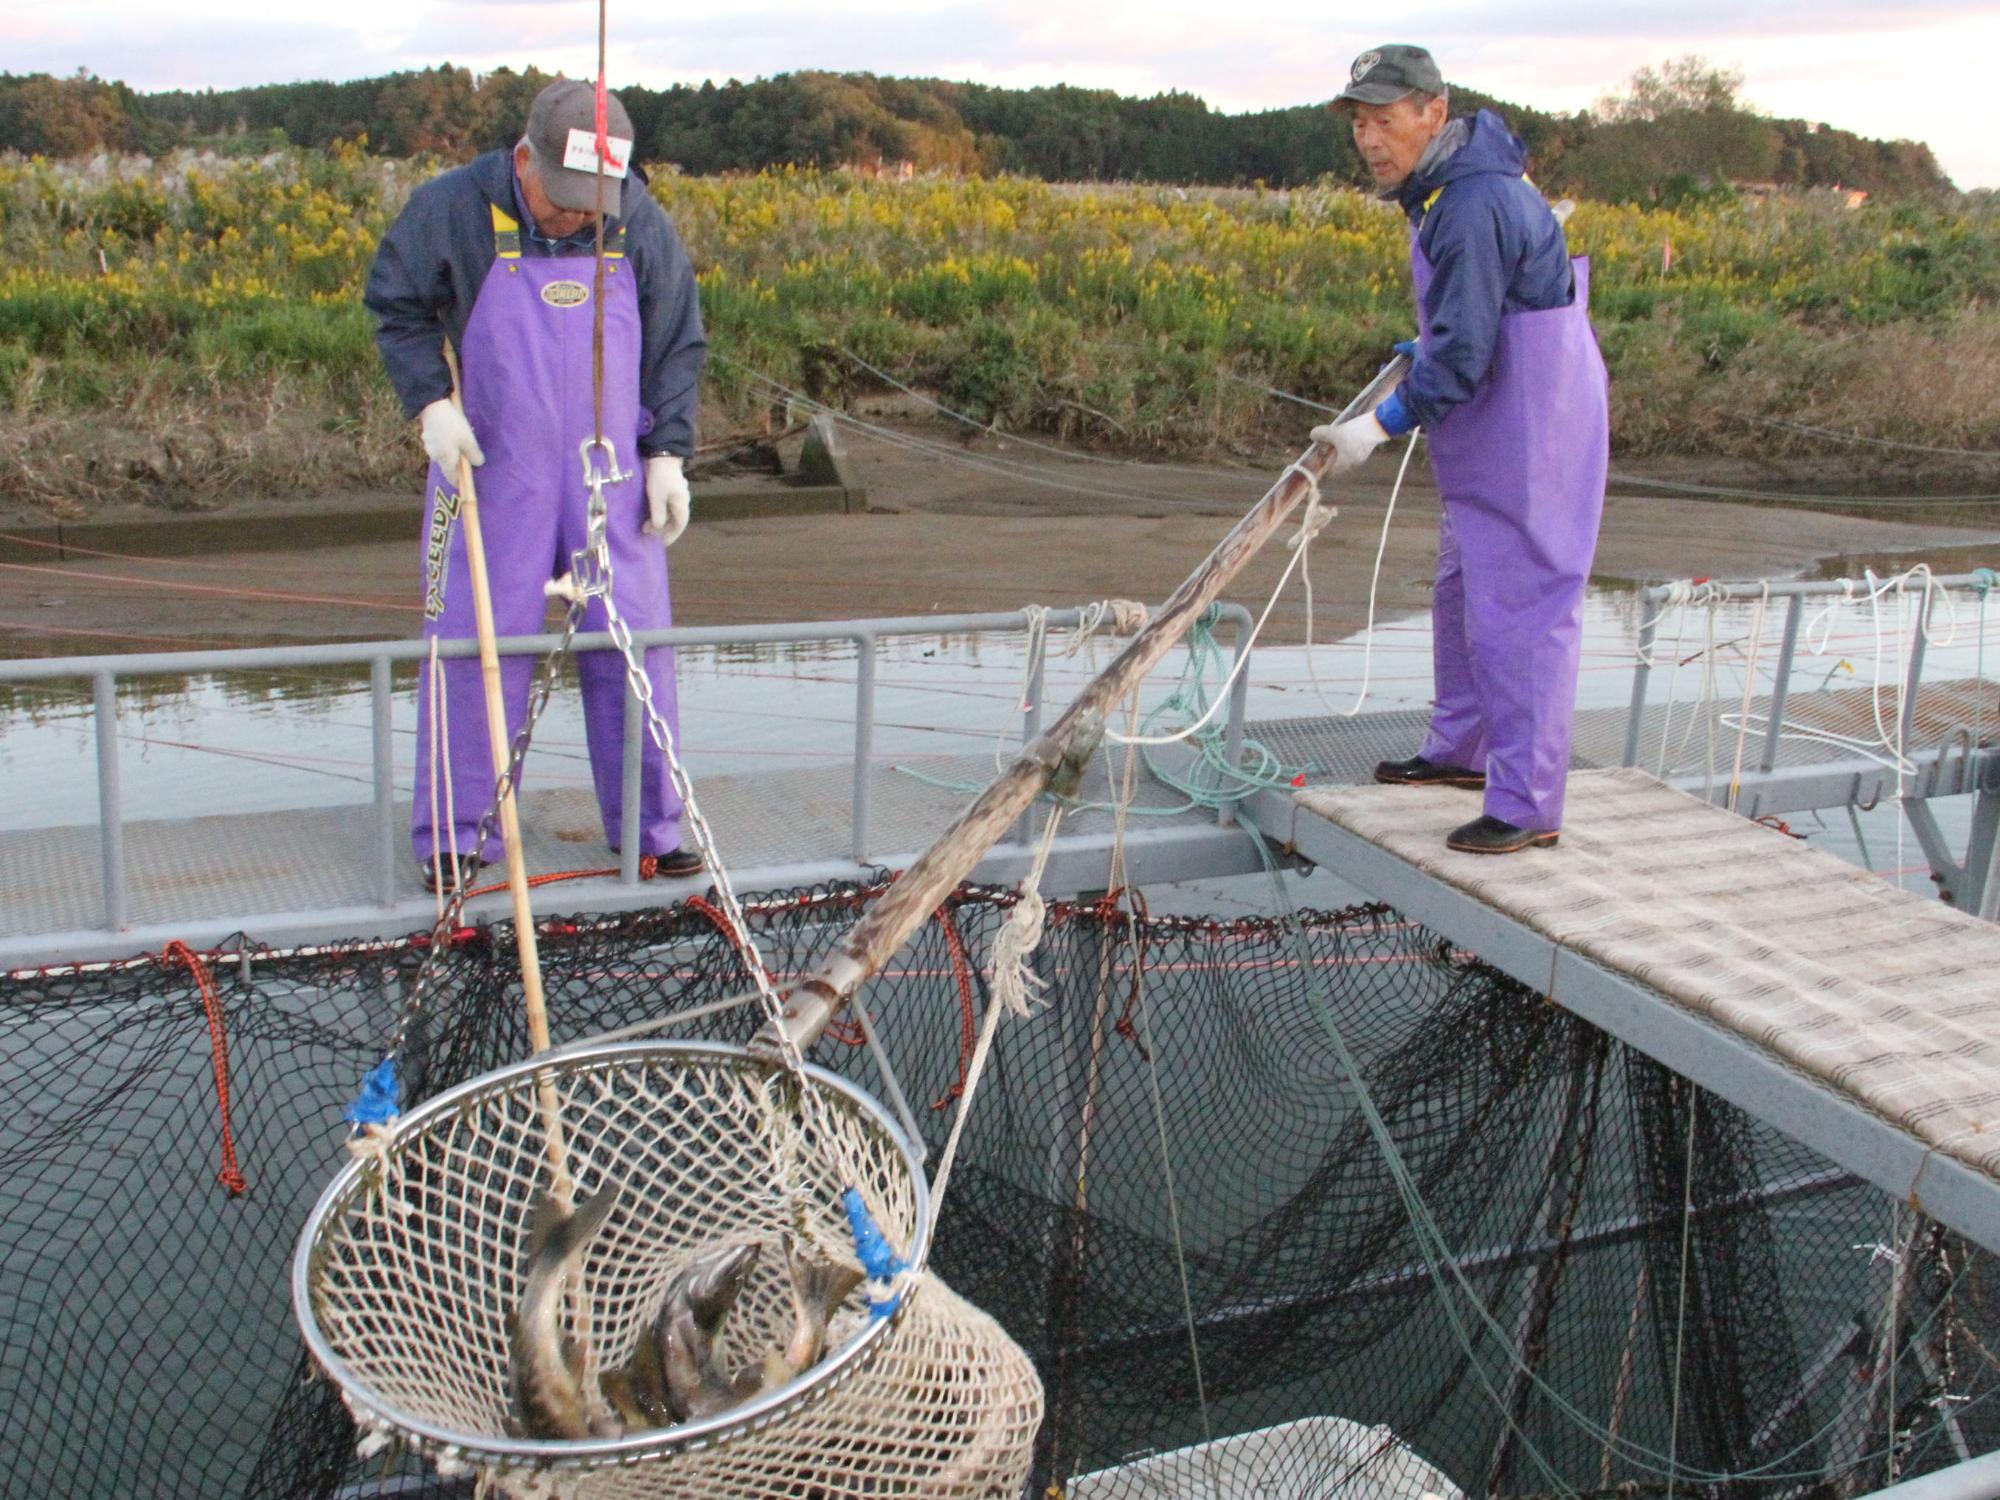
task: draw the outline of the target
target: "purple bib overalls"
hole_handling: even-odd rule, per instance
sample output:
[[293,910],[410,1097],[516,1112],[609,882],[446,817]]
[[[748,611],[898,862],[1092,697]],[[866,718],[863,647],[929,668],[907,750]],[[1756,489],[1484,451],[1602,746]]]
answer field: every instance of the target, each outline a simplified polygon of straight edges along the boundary
[[[1581,644],[1582,607],[1602,515],[1608,462],[1607,376],[1588,315],[1589,262],[1575,258],[1573,303],[1565,308],[1509,313],[1501,319],[1492,367],[1469,401],[1453,409],[1427,435],[1443,504],[1433,612],[1435,707],[1421,756],[1434,763],[1485,770],[1485,813],[1520,827],[1547,832],[1561,827]],[[1420,316],[1433,271],[1412,229],[1411,256]]]
[[[497,253],[475,301],[461,348],[464,409],[487,460],[475,473],[496,630],[501,637],[539,633],[548,607],[542,585],[569,570],[571,554],[586,544],[588,500],[578,445],[593,435],[591,256],[522,257],[518,225],[494,206]],[[628,479],[605,488],[615,594],[621,614],[635,631],[672,624],[666,552],[658,538],[641,532],[647,515],[638,442],[646,418],[639,401],[641,328],[635,277],[621,254],[607,257],[604,291],[604,433]],[[455,849],[467,855],[494,789],[479,663],[466,658],[444,663],[449,731],[439,757],[449,768]],[[476,631],[456,479],[432,464],[423,552],[426,637],[470,638]],[[607,839],[616,850],[621,826],[624,663],[618,652],[577,654],[589,757]],[[680,808],[661,755],[647,742],[642,775],[641,853],[657,856],[678,849]],[[454,847],[452,833],[432,820],[432,692],[421,683],[412,844],[420,862]],[[537,659],[517,655],[501,661],[509,743],[526,712]],[[655,700],[679,740],[674,660],[670,647],[646,653]],[[582,629],[602,632],[607,622],[601,601],[591,601]],[[490,864],[503,857],[497,831],[479,853]]]

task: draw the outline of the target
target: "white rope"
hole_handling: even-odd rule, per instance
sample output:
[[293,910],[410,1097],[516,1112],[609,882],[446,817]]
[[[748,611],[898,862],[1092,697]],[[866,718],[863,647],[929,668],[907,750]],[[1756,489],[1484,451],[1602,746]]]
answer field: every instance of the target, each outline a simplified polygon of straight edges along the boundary
[[[1093,601],[1076,607],[1079,618],[1060,654],[1073,658],[1092,645],[1101,631],[1108,629],[1116,636],[1131,636],[1144,628],[1150,616],[1146,604],[1131,600],[1115,598]],[[1040,676],[1046,692],[1045,672],[1048,654],[1049,608],[1033,603],[1022,606],[1022,612],[1026,618],[1026,652],[1017,712],[1024,716],[1036,707],[1031,697]],[[1013,726],[995,736],[994,763],[996,774],[1005,772],[1005,758]]]
[[[1697,604],[1707,605],[1722,602],[1724,589],[1710,580],[1673,580],[1664,585],[1667,592],[1659,610],[1639,624],[1639,631],[1657,627],[1672,612]],[[1657,639],[1652,650],[1641,647],[1635,648],[1635,659],[1649,668],[1657,666]]]
[[994,940],[991,956],[993,1004],[1024,1020],[1034,1012],[1034,1000],[1046,986],[1046,981],[1029,969],[1028,963],[1044,932],[1046,905],[1039,889],[1062,813],[1061,806],[1052,807],[1032,868],[1020,887],[1019,899]]
[[1308,484],[1307,505],[1299,529],[1289,543],[1291,556],[1243,645],[1237,651],[1234,663],[1205,712],[1192,723],[1175,732],[1154,736],[1128,735],[1106,728],[1105,740],[1118,745],[1156,747],[1185,742],[1204,728],[1228,703],[1232,687],[1247,666],[1258,638],[1294,573],[1301,565],[1312,537],[1338,514],[1336,508],[1323,506],[1317,479],[1296,460],[1281,474],[1279,483],[1296,471]]
[[1735,811],[1740,793],[1743,765],[1748,735],[1748,723],[1756,687],[1756,667],[1761,644],[1766,609],[1770,594],[1770,585],[1765,581],[1754,613],[1750,635],[1750,649],[1747,657],[1734,763],[1726,803],[1727,810]]
[[437,636],[432,636],[430,644],[430,657],[426,683],[430,696],[430,733],[429,737],[430,775],[429,795],[433,842],[432,865],[436,905],[436,920],[442,921],[446,899],[446,894],[442,871],[442,847],[437,837],[440,815],[440,688],[440,665],[437,654]]
[[[1859,593],[1854,580],[1840,580],[1840,591],[1818,610],[1806,626],[1803,640],[1810,655],[1825,656],[1832,644],[1832,630],[1840,609],[1864,603],[1869,606],[1872,641],[1870,700],[1875,735],[1868,739],[1810,726],[1780,725],[1779,738],[1827,744],[1855,752],[1897,774],[1899,801],[1904,795],[1904,780],[1916,772],[1903,744],[1904,695],[1909,689],[1907,665],[1914,638],[1904,620],[1901,600],[1914,582],[1923,583],[1914,630],[1927,645],[1949,646],[1956,641],[1959,629],[1957,601],[1949,588],[1938,582],[1929,564],[1921,564],[1885,578],[1866,570]],[[1883,663],[1890,650],[1882,619],[1882,600],[1896,597],[1895,657],[1897,662],[1897,710],[1893,732],[1883,717]],[[1768,726],[1767,715],[1744,714],[1743,729]],[[1932,604],[1942,605],[1945,621],[1941,631],[1934,631],[1931,624]]]
[[1666,775],[1670,745],[1673,714],[1678,692],[1678,679],[1682,663],[1682,648],[1685,642],[1687,615],[1684,607],[1678,615],[1671,671],[1669,675],[1668,692],[1661,728],[1659,754],[1655,774],[1663,780]]
[[941,1209],[960,1141],[1003,1014],[1010,1012],[1025,1018],[1033,1013],[1028,991],[1040,991],[1046,982],[1027,970],[1027,961],[1044,930],[1045,904],[1038,890],[1064,810],[1052,806],[1035,860],[1020,888],[1020,899],[992,945],[992,998],[968,1068],[957,1115],[931,1185],[931,1211],[934,1221]]
[[[1372,654],[1378,592],[1390,528],[1403,485],[1422,430],[1418,428],[1412,431],[1394,482],[1382,525],[1370,580],[1364,640],[1363,670],[1361,684],[1353,704],[1340,712],[1343,717],[1357,717],[1368,697],[1372,678]],[[1312,614],[1308,579],[1306,630],[1308,671],[1315,691],[1323,705],[1327,703],[1313,670],[1311,646]]]
[[1704,801],[1712,801],[1714,781],[1714,761],[1717,724],[1716,701],[1716,656],[1715,629],[1720,605],[1712,603],[1706,613],[1702,684],[1702,714],[1704,726]]

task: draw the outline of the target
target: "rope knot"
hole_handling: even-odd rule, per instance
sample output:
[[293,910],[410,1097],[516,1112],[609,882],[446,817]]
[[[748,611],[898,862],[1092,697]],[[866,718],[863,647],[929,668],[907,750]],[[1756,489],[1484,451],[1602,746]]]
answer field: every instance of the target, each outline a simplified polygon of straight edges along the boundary
[[992,951],[992,986],[995,1003],[1022,1019],[1032,1016],[1038,998],[1048,982],[1028,968],[1028,960],[1040,943],[1045,928],[1046,904],[1039,891],[1031,886],[1024,889],[994,941]]
[[1296,472],[1305,482],[1308,488],[1307,502],[1297,531],[1288,544],[1292,551],[1298,551],[1310,545],[1327,525],[1338,516],[1338,508],[1324,502],[1318,476],[1304,466],[1301,461],[1294,461],[1285,471],[1280,480]]

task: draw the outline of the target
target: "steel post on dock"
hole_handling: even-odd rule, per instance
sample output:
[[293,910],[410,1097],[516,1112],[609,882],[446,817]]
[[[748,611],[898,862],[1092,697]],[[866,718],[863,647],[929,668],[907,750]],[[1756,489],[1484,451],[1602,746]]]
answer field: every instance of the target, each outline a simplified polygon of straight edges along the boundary
[[851,855],[858,865],[868,861],[872,754],[876,686],[877,640],[872,632],[861,632],[853,637],[857,650],[853,797],[851,821]]
[[[1898,719],[1898,741],[1895,751],[1900,760],[1906,760],[1909,746],[1916,730],[1916,711],[1925,662],[1932,600],[1927,591],[1919,604],[1914,636],[1912,640],[1902,688],[1902,698]],[[1899,770],[1898,796],[1905,795]]]
[[641,808],[644,754],[646,739],[645,709],[628,675],[624,686],[623,732],[621,758],[622,798],[620,824],[620,879],[628,887],[640,882],[641,840]]
[[374,657],[370,664],[370,707],[374,824],[374,893],[377,903],[387,910],[396,904],[397,864],[394,774],[392,664],[386,654]]
[[106,929],[117,932],[129,925],[118,741],[118,714],[115,677],[111,671],[98,671],[92,678],[100,827],[100,865]]
[[1778,666],[1775,673],[1762,754],[1760,758],[1760,769],[1768,773],[1775,768],[1783,718],[1796,651],[1804,604],[1804,597],[1794,593],[1788,604]]
[[[1624,767],[1637,766],[1642,727],[1659,614],[1648,614],[1641,620],[1635,645],[1636,660],[1629,708],[1626,741],[1621,762]],[[1650,609],[1657,598],[1664,610],[1665,591],[1661,590],[1645,590],[1640,597],[1642,609]]]

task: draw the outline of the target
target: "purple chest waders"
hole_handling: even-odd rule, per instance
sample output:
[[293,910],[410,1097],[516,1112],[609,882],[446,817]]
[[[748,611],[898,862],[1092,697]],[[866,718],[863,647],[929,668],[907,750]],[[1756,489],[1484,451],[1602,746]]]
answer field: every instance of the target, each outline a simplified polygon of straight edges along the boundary
[[[500,249],[479,291],[461,348],[465,411],[487,459],[475,474],[496,630],[500,636],[537,634],[545,621],[544,583],[569,570],[571,554],[586,545],[589,496],[578,447],[593,434],[591,301],[594,264],[590,257],[523,258],[496,218]],[[623,257],[607,258],[604,292],[604,433],[628,479],[605,488],[615,595],[622,615],[636,632],[672,624],[665,548],[640,528],[647,515],[638,442],[646,416],[638,401],[641,333],[635,277]],[[433,703],[427,668],[420,684],[412,847],[423,862],[437,849],[468,854],[494,789],[483,689],[476,659],[444,662],[445,725],[436,752],[450,779],[450,813],[441,787],[433,819]],[[455,478],[432,465],[423,558],[426,637],[472,638],[476,627]],[[607,839],[616,849],[621,823],[625,664],[619,652],[576,655],[592,777]],[[647,742],[642,773],[641,853],[657,855],[678,849],[680,810],[660,753]],[[525,715],[537,660],[520,656],[501,660],[509,743]],[[679,739],[672,649],[653,648],[645,658],[656,702]],[[582,625],[587,632],[607,628],[602,602],[591,602]],[[503,857],[497,830],[480,853],[489,864]]]
[[[1588,316],[1589,262],[1576,258],[1574,301],[1566,308],[1508,314],[1501,319],[1493,366],[1472,397],[1426,433],[1443,503],[1433,612],[1435,707],[1421,756],[1431,762],[1485,770],[1485,813],[1520,827],[1552,831],[1561,827],[1579,666],[1583,602],[1602,517],[1608,459],[1607,376]],[[1411,253],[1420,317],[1432,270],[1412,230]]]

